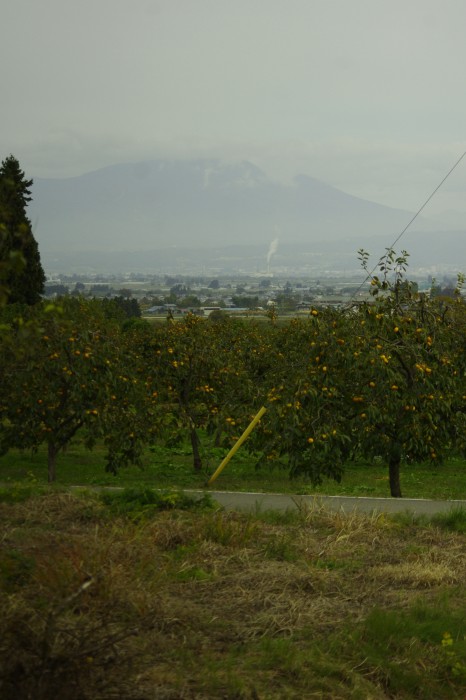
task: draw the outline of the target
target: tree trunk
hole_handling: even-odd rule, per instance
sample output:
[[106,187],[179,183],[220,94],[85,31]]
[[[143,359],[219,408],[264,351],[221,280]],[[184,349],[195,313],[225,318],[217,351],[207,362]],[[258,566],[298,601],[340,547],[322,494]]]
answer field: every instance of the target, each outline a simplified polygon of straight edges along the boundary
[[200,444],[199,438],[196,431],[193,426],[190,431],[190,435],[193,455],[193,464],[195,472],[200,472],[202,468],[202,461],[199,448]]
[[221,446],[222,432],[222,428],[219,426],[215,432],[214,445],[214,447],[219,447]]
[[401,498],[402,496],[400,481],[400,468],[401,456],[395,454],[390,457],[389,462],[389,479],[391,496]]
[[56,477],[56,461],[58,450],[54,444],[50,442],[48,445],[48,482],[51,483],[55,481]]

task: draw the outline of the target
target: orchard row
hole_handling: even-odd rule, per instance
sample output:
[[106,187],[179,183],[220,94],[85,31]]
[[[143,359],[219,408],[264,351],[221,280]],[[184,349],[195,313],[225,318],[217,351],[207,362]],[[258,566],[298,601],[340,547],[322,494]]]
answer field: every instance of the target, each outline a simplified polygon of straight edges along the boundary
[[214,322],[193,316],[158,326],[138,321],[122,326],[99,301],[67,298],[52,305],[40,304],[20,311],[14,305],[3,309],[0,392],[0,448],[36,448],[45,442],[48,446],[49,480],[55,480],[57,455],[78,435],[90,449],[99,440],[108,446],[108,469],[115,471],[127,463],[140,461],[144,447],[157,441],[172,442],[189,435],[193,450],[194,469],[201,469],[198,431],[206,431],[217,445],[232,446],[262,405],[268,410],[249,439],[249,445],[265,463],[287,463],[292,473],[306,473],[317,483],[324,475],[340,479],[345,463],[354,456],[383,458],[389,469],[391,494],[401,496],[399,473],[402,461],[440,461],[450,451],[464,451],[466,399],[465,365],[466,309],[459,295],[451,300],[431,299],[413,292],[400,275],[390,284],[384,275],[373,278],[373,302],[340,310],[312,310],[307,318],[280,323],[274,318],[259,323],[226,318]]

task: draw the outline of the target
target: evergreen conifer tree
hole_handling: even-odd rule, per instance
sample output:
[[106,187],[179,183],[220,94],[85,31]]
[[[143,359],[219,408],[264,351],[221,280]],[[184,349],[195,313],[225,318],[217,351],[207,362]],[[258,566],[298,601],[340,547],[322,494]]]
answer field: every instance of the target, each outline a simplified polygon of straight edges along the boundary
[[31,200],[30,189],[32,185],[32,180],[26,180],[25,175],[15,157],[11,155],[2,162],[0,169],[0,271],[4,272],[2,282],[6,288],[9,303],[23,303],[31,305],[39,301],[44,290],[45,276],[40,259],[40,255],[37,243],[33,235],[31,224],[26,214],[26,207]]

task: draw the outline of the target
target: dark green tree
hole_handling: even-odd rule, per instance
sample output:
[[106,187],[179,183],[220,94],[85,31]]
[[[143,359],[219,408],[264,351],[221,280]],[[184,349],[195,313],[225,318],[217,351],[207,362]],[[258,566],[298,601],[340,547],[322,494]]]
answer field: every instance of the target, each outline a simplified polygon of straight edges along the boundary
[[141,318],[141,310],[136,299],[132,299],[121,296],[117,296],[111,299],[103,299],[102,302],[104,311],[107,317],[120,320],[122,323],[125,319],[134,318]]
[[[33,235],[31,224],[26,214],[26,208],[31,199],[30,189],[32,185],[32,180],[27,180],[16,158],[12,154],[2,161],[0,169],[0,267],[8,270],[4,282],[7,289],[9,303],[23,303],[32,305],[38,302],[44,290],[45,276],[41,262],[37,243]],[[19,256],[23,262],[23,266],[9,265],[9,261]]]
[[238,296],[234,295],[236,296],[232,296],[232,302],[236,307],[241,308],[256,309],[259,305],[259,296]]

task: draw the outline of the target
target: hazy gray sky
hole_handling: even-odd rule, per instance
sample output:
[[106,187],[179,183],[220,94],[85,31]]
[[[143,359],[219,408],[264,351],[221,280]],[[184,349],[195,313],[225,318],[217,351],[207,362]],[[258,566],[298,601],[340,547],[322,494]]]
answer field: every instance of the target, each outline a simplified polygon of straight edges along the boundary
[[[466,1],[455,0],[0,0],[0,157],[13,153],[29,175],[59,177],[79,174],[111,164],[163,156],[240,158],[252,161],[273,177],[286,180],[301,171],[353,194],[395,207],[418,208],[466,148]],[[466,223],[466,157],[425,213],[431,214],[449,208],[463,210]]]

